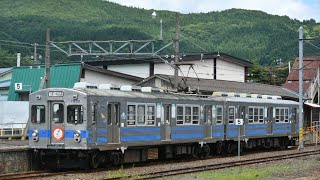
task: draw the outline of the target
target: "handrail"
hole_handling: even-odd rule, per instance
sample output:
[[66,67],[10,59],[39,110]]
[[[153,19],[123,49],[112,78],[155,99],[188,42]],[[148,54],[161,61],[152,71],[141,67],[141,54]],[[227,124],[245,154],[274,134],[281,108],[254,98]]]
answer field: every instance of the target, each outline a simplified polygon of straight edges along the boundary
[[2,123],[4,124],[0,124],[0,138],[3,137],[22,137],[22,136],[24,133],[25,129],[27,125],[27,123]]

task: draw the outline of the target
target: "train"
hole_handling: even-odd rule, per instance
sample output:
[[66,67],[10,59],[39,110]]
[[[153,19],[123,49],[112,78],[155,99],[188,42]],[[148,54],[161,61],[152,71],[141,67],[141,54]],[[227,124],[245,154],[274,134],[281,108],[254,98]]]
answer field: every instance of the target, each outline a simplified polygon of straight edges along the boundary
[[164,92],[159,89],[148,87],[123,86],[117,87],[107,84],[97,85],[83,82],[75,83],[74,88],[48,88],[31,93],[29,98],[30,110],[30,120],[28,124],[29,147],[33,149],[34,155],[43,166],[58,168],[95,168],[105,165],[118,165],[124,163],[130,163],[141,162],[156,159],[164,159],[180,157],[206,158],[211,155],[237,152],[238,148],[237,143],[240,139],[240,150],[260,148],[285,148],[296,143],[295,139],[298,135],[297,109],[299,104],[294,101],[281,99],[277,96],[256,97],[218,96],[169,92]]

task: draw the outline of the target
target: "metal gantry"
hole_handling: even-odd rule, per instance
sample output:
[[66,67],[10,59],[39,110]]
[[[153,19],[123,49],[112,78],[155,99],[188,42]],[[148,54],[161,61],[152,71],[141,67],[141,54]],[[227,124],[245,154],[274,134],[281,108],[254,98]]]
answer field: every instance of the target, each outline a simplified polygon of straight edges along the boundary
[[55,42],[50,42],[50,45],[64,53],[68,56],[94,56],[117,55],[150,55],[154,56],[169,46],[174,44],[174,40],[170,42],[164,46],[159,48],[160,49],[155,49],[155,40],[137,40],[119,41],[115,41],[111,40],[109,41],[77,41]]

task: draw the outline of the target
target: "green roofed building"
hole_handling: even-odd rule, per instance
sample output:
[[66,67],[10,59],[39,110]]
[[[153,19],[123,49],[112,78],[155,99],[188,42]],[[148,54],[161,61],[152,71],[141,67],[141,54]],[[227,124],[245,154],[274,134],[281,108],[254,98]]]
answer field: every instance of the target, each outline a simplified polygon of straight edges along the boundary
[[[64,88],[72,88],[76,82],[87,82],[99,84],[106,83],[111,84],[124,85],[133,84],[143,80],[140,78],[120,73],[108,70],[90,66],[85,64],[77,63],[73,64],[56,64],[50,68],[50,87],[53,88],[57,87]],[[17,67],[13,68],[12,72],[12,76],[11,83],[8,96],[8,101],[29,101],[29,94],[33,92],[38,91],[41,81],[45,74],[45,66],[41,65],[42,66],[31,66]],[[22,87],[16,87],[18,82]],[[43,87],[45,89],[45,82]]]

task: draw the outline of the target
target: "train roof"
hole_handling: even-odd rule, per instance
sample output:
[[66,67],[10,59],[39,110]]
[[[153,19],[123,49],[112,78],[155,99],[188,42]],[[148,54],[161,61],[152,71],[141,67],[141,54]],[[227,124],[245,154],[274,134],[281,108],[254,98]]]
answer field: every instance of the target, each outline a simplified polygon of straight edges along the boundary
[[291,105],[299,105],[299,103],[294,101],[287,100],[271,99],[254,98],[240,97],[219,97],[209,96],[190,94],[169,93],[155,92],[150,92],[128,91],[112,90],[90,89],[86,88],[84,89],[77,89],[75,90],[80,91],[89,95],[106,96],[120,97],[135,98],[142,98],[157,99],[188,100],[195,100],[216,101],[241,102],[254,103],[276,104]]

